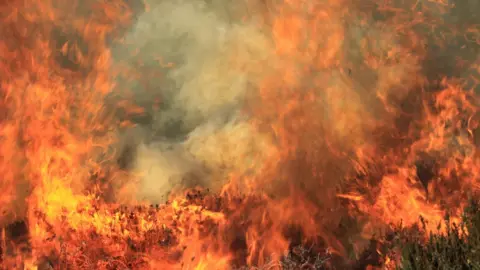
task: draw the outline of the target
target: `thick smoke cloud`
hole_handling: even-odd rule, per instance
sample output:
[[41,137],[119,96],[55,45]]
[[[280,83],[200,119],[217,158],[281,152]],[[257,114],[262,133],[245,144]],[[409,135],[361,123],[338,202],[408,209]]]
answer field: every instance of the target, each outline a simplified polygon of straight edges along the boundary
[[219,187],[218,182],[226,178],[228,172],[245,170],[251,165],[249,161],[262,150],[262,139],[245,120],[241,113],[249,88],[267,73],[268,62],[273,48],[267,37],[250,22],[234,21],[228,9],[234,5],[216,5],[202,1],[154,1],[148,3],[149,11],[139,15],[123,44],[114,49],[114,59],[128,70],[127,74],[138,73],[138,78],[124,77],[117,91],[132,96],[136,104],[146,109],[146,116],[138,120],[139,128],[127,132],[126,146],[136,148],[131,169],[140,175],[139,198],[156,202],[165,200],[169,191],[174,188],[199,185],[212,188]]
[[[252,117],[262,121],[269,117],[245,112],[246,101],[252,101],[262,81],[277,74],[279,85],[292,85],[288,78],[282,78],[285,69],[301,74],[293,87],[312,90],[319,100],[316,104],[303,105],[301,114],[310,122],[308,130],[298,138],[298,151],[313,155],[312,144],[324,152],[322,156],[309,157],[331,185],[321,181],[322,187],[311,186],[312,190],[324,190],[326,194],[333,194],[337,184],[350,173],[358,169],[355,164],[374,158],[369,151],[389,152],[389,147],[395,147],[395,140],[378,134],[379,127],[394,126],[407,133],[394,135],[407,136],[410,120],[402,118],[402,111],[416,113],[415,104],[406,106],[426,88],[438,89],[438,82],[445,76],[466,76],[457,67],[453,56],[461,49],[455,45],[461,40],[447,41],[446,47],[429,47],[424,44],[437,44],[441,31],[448,32],[446,28],[430,34],[425,27],[425,35],[416,36],[406,28],[394,30],[396,21],[383,14],[365,19],[362,13],[366,6],[345,3],[343,7],[331,1],[322,1],[322,10],[328,12],[327,23],[319,25],[316,34],[305,29],[304,43],[318,46],[308,59],[298,54],[277,54],[280,45],[270,18],[286,15],[275,9],[278,3],[270,2],[253,6],[238,2],[186,0],[182,1],[150,1],[146,3],[148,12],[139,14],[135,23],[128,32],[123,43],[114,48],[113,55],[119,66],[126,68],[128,76],[119,79],[117,94],[129,97],[146,110],[146,115],[136,120],[139,124],[137,129],[128,131],[124,142],[133,158],[129,165],[131,170],[140,176],[138,198],[156,202],[165,200],[171,190],[198,185],[217,189],[228,180],[229,173],[242,174],[261,164],[274,150],[272,137],[252,127]],[[444,22],[440,25],[457,27],[471,22],[472,16],[454,16],[465,13],[466,6],[458,6],[446,16],[436,3],[421,2],[427,20]],[[460,52],[467,58],[476,55],[475,49],[469,45]],[[305,74],[300,70],[306,66],[314,67],[311,74]],[[314,176],[308,176],[304,183],[319,181]],[[301,15],[302,11],[293,9],[292,14]],[[402,9],[409,3],[396,3]],[[244,19],[248,13],[250,20]]]

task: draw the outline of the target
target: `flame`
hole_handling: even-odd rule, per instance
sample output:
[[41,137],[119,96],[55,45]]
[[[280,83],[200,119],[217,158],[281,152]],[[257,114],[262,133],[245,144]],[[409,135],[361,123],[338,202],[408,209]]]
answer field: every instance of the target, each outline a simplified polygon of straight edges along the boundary
[[[72,2],[56,1],[15,0],[1,8],[0,32],[5,38],[0,41],[1,61],[0,130],[2,145],[0,149],[2,250],[2,263],[13,268],[40,269],[43,264],[58,268],[99,269],[229,269],[233,266],[263,266],[282,261],[296,245],[312,245],[347,260],[350,250],[360,251],[372,236],[393,224],[414,225],[421,217],[427,221],[428,232],[437,231],[447,212],[456,223],[468,198],[477,195],[480,188],[480,154],[478,76],[480,64],[468,54],[458,56],[457,65],[451,71],[435,65],[431,45],[437,50],[450,46],[448,39],[461,40],[468,47],[477,48],[480,42],[476,26],[449,25],[446,18],[456,8],[443,1],[354,1],[344,0],[259,2],[245,1],[246,8],[255,12],[242,15],[242,22],[253,22],[230,36],[228,49],[220,50],[192,81],[193,86],[208,83],[212,76],[228,78],[211,86],[220,93],[214,101],[199,87],[200,100],[216,109],[243,98],[240,124],[231,121],[219,131],[208,126],[191,133],[181,146],[189,150],[193,159],[203,161],[211,172],[202,183],[214,192],[173,186],[168,202],[155,206],[138,199],[141,178],[150,171],[137,164],[140,172],[118,165],[122,135],[134,128],[133,117],[147,114],[150,109],[134,103],[128,89],[121,93],[121,75],[137,81],[147,89],[158,73],[181,65],[162,56],[151,55],[157,64],[150,73],[117,66],[112,53],[134,21],[134,12],[124,0]],[[25,241],[7,234],[9,224],[20,220],[26,224]],[[185,122],[194,122],[213,113],[214,108],[198,106]],[[230,89],[238,74],[249,79],[244,93]],[[182,92],[177,102],[192,103],[193,98]],[[394,259],[384,255],[385,268],[392,267]],[[152,107],[156,110],[162,106],[162,100],[155,97]],[[355,219],[351,229],[343,230],[348,219]]]

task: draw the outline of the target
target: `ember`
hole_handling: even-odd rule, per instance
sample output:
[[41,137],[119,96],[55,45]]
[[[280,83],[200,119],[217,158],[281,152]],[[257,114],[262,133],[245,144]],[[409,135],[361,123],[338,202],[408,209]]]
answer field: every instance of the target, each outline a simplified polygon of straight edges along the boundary
[[0,172],[2,176],[0,183],[0,257],[3,269],[344,269],[391,268],[401,264],[401,259],[388,250],[399,223],[408,230],[421,222],[424,228],[419,239],[431,233],[450,233],[450,223],[458,223],[469,198],[478,198],[480,187],[480,21],[475,11],[480,9],[479,1],[403,0],[295,0],[268,1],[144,0],[73,1],[51,0],[13,0],[0,3]]

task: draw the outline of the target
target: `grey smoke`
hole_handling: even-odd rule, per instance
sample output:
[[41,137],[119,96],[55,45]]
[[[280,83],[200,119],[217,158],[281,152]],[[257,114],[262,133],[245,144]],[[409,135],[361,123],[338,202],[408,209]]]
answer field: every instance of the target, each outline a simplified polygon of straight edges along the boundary
[[[242,16],[248,9],[244,1],[205,1],[201,0],[159,1],[147,1],[149,12],[141,13],[126,36],[123,44],[114,48],[113,55],[118,67],[126,67],[128,76],[119,79],[117,95],[130,98],[146,109],[146,115],[136,120],[140,126],[126,132],[124,144],[134,149],[129,167],[140,176],[138,198],[158,202],[164,201],[171,190],[198,185],[212,188],[221,186],[230,171],[242,173],[252,170],[269,152],[269,139],[255,130],[242,112],[245,100],[261,79],[283,65],[300,66],[310,64],[290,59],[281,59],[275,54],[270,33],[263,32],[254,21],[241,21]],[[324,78],[324,85],[315,87],[316,94],[323,98],[323,103],[304,108],[305,112],[311,115],[318,112],[323,119],[312,124],[312,128],[326,131],[311,131],[310,138],[320,148],[328,149],[322,138],[330,138],[336,147],[347,153],[353,153],[363,146],[377,144],[373,136],[375,122],[393,123],[402,100],[420,89],[419,74],[434,82],[443,76],[464,76],[465,71],[455,67],[455,56],[460,55],[478,62],[478,46],[471,44],[461,50],[453,39],[445,48],[425,48],[425,59],[403,47],[403,37],[381,23],[388,17],[371,17],[367,25],[361,25],[353,14],[362,7],[351,6],[352,11],[347,22],[331,1],[324,1],[325,9],[331,11],[329,22],[318,32],[331,33],[342,29],[344,35],[339,44],[323,50],[322,45],[329,42],[330,35],[309,36],[306,32],[306,39],[313,39],[320,46],[316,53],[323,57],[338,58],[339,64],[316,70],[310,77],[302,78],[302,87],[310,88],[309,82]],[[418,2],[430,10],[429,16],[438,20],[449,20],[452,24],[443,24],[459,28],[475,21],[475,16],[465,15],[475,2],[457,4],[453,12],[443,15],[431,2]],[[350,169],[350,157],[339,160],[326,150],[317,165],[333,183],[340,181]],[[383,61],[370,64],[360,43],[365,39],[372,44],[367,53]],[[436,33],[426,33],[427,41],[432,42],[436,37]],[[330,164],[341,164],[340,173],[332,169]],[[398,55],[386,57],[388,51],[396,51]],[[268,4],[259,5],[259,11],[265,11]],[[337,50],[332,57],[327,49]],[[392,104],[385,108],[385,101]],[[309,148],[298,151],[314,151]],[[325,193],[332,193],[330,189],[325,189]],[[316,58],[312,56],[312,67]]]
[[[261,143],[246,124],[240,112],[249,87],[263,71],[257,67],[269,57],[269,44],[267,38],[250,24],[232,20],[228,10],[219,5],[215,8],[203,1],[152,1],[148,3],[149,11],[139,15],[136,22],[126,36],[123,44],[115,48],[113,55],[119,66],[125,66],[129,75],[138,72],[137,78],[127,77],[119,78],[119,86],[115,93],[121,97],[132,96],[136,104],[146,108],[147,116],[137,120],[139,127],[124,134],[126,147],[134,147],[131,170],[140,176],[140,181],[138,198],[156,202],[164,201],[172,188],[200,185],[212,188],[212,171],[218,172],[233,164],[243,162],[229,159],[240,159],[250,144],[257,144]],[[156,98],[160,99],[159,108],[152,109]],[[227,133],[235,130],[235,134]]]

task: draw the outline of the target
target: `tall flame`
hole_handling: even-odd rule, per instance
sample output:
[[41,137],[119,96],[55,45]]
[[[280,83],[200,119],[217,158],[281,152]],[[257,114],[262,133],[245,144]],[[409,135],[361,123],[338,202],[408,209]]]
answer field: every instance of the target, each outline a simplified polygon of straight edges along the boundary
[[[467,15],[470,3],[453,5],[447,1],[397,1],[303,0],[222,2],[210,1],[147,1],[141,5],[123,0],[96,1],[16,0],[0,5],[0,78],[0,127],[1,249],[2,263],[8,267],[102,269],[227,269],[238,266],[278,266],[298,245],[312,245],[315,251],[341,258],[341,267],[352,266],[351,251],[360,254],[372,236],[400,223],[412,227],[421,217],[427,221],[429,232],[435,232],[447,213],[456,223],[469,196],[477,196],[480,188],[479,74],[480,32],[475,17]],[[11,226],[22,220],[26,231],[18,233]],[[384,258],[386,268],[391,258]]]

